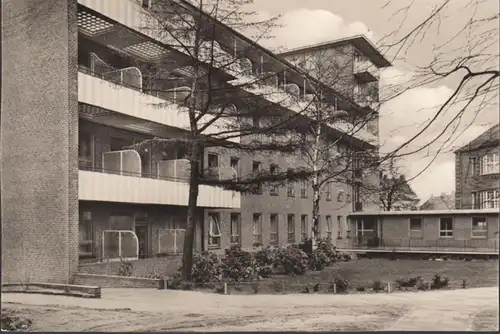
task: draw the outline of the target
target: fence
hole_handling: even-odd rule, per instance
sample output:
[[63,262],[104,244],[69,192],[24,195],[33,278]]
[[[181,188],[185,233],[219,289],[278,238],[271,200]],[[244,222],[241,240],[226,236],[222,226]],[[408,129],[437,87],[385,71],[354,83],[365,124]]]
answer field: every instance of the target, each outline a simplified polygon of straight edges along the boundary
[[449,238],[433,239],[411,238],[385,238],[360,236],[358,237],[354,237],[352,242],[353,248],[364,249],[373,249],[406,251],[434,251],[467,252],[498,252],[498,239],[465,239],[461,240]]
[[159,229],[158,232],[158,254],[178,254],[182,253],[184,243],[185,229]]
[[136,235],[133,231],[127,230],[104,230],[102,233],[102,256],[103,260],[119,260],[121,259],[134,260],[138,259],[139,250],[139,246],[138,239]]

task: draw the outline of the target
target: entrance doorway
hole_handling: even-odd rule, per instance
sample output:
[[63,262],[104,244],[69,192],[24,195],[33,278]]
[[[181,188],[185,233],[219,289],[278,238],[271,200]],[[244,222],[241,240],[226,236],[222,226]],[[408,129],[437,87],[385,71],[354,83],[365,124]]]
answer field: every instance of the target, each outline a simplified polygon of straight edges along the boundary
[[138,255],[139,259],[143,259],[148,257],[149,249],[149,229],[147,224],[137,224],[136,222],[135,229],[135,233],[138,239]]

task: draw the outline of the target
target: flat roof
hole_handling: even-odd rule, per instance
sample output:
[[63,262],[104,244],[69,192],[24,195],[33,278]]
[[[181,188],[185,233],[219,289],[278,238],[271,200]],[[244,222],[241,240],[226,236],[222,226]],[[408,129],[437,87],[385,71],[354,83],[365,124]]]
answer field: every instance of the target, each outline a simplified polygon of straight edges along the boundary
[[500,214],[499,209],[462,209],[460,210],[425,210],[403,211],[391,211],[369,212],[353,212],[348,214],[348,216],[354,216],[352,217],[361,216],[412,216],[435,215],[456,215],[493,214]]
[[304,52],[305,51],[310,51],[332,47],[336,47],[344,45],[351,44],[355,46],[360,52],[371,60],[375,66],[379,68],[383,68],[392,66],[391,62],[383,55],[380,52],[375,45],[369,41],[367,37],[363,35],[356,35],[356,36],[339,39],[302,47],[290,49],[289,50],[278,54],[281,56],[286,56]]

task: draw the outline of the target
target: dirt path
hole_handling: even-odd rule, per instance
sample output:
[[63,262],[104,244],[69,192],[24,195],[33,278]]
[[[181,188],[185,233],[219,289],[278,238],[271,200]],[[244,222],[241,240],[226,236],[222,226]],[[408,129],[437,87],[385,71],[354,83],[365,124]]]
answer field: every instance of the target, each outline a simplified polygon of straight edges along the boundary
[[190,330],[205,331],[312,330],[316,331],[355,330],[473,330],[477,314],[485,315],[480,309],[488,309],[491,315],[480,323],[491,331],[498,328],[498,321],[491,321],[491,317],[498,313],[498,288],[479,288],[475,289],[413,293],[350,295],[272,295],[226,296],[207,293],[176,291],[161,291],[145,289],[103,289],[103,299],[96,300],[57,296],[18,294],[2,294],[2,307],[29,317],[33,320],[33,330],[46,331],[50,330],[103,331],[186,331]]

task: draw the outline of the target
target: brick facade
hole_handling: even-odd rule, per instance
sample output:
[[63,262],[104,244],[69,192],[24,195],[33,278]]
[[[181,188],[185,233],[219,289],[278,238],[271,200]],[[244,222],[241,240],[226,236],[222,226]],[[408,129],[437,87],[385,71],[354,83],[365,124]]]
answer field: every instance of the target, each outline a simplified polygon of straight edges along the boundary
[[2,283],[39,282],[68,283],[77,269],[78,209],[78,188],[77,145],[78,126],[77,93],[77,39],[76,0],[8,0],[2,2],[2,109],[1,135],[2,147],[1,168],[2,260]]

